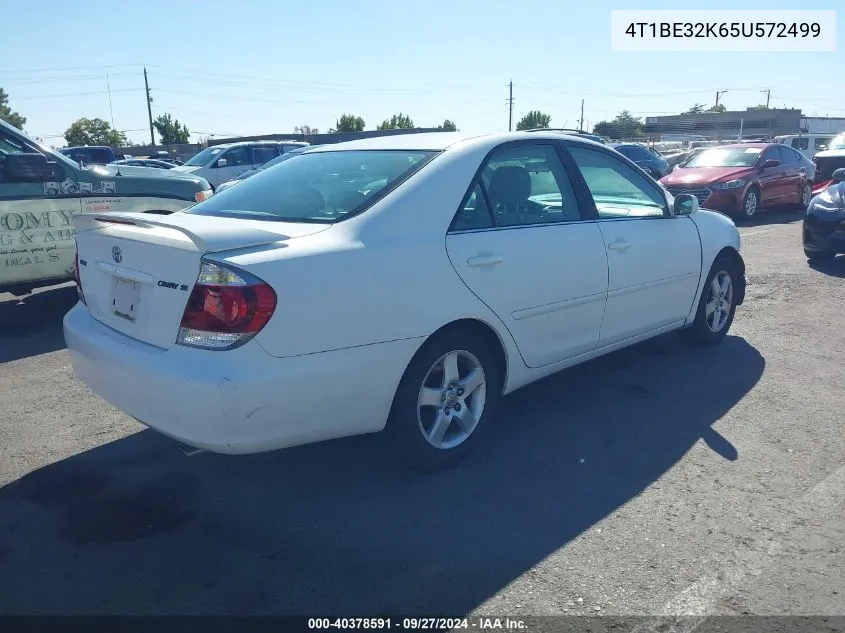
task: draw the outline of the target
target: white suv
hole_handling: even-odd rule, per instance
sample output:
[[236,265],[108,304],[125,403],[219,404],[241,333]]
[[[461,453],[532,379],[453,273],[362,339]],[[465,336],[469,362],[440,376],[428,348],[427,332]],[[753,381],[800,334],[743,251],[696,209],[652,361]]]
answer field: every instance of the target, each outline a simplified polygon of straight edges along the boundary
[[308,145],[308,143],[291,141],[287,142],[271,141],[251,141],[225,144],[211,146],[195,155],[183,165],[175,167],[173,171],[188,172],[204,178],[215,188],[222,183],[234,178],[244,171],[253,169],[286,152]]

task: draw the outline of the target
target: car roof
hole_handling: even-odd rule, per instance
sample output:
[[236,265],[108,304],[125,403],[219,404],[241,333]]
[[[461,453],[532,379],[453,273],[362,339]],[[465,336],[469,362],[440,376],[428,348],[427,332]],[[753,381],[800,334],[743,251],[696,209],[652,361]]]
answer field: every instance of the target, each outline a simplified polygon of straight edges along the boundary
[[779,144],[760,142],[754,142],[750,143],[737,143],[727,144],[711,147],[706,148],[711,149],[715,148],[719,149],[728,148],[757,148],[764,149],[774,145],[778,145]]
[[553,131],[546,132],[524,131],[478,135],[471,135],[458,132],[432,132],[381,136],[323,145],[318,151],[384,150],[424,151],[442,151],[469,141],[492,148],[507,141],[530,140],[559,140],[563,137],[588,145],[606,147],[605,145],[579,135],[568,135]]

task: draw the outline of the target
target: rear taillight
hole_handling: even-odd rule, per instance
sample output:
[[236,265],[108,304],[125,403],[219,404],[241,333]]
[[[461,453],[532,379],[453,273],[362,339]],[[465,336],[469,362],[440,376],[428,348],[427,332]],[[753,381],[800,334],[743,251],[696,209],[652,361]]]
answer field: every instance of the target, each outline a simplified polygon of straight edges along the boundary
[[209,262],[203,262],[199,276],[190,296],[183,315],[176,344],[207,349],[223,350],[238,347],[254,337],[269,321],[276,307],[277,298],[273,289],[262,280],[244,271]]
[[77,288],[77,292],[79,301],[86,305],[87,305],[83,291],[81,282],[78,249],[75,255],[74,272],[74,278]]

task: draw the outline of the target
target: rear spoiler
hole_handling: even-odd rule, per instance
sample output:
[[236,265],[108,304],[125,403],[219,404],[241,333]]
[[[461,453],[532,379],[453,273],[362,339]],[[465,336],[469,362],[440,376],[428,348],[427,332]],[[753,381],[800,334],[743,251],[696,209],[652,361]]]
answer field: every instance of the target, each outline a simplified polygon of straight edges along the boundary
[[181,213],[164,216],[155,216],[151,214],[128,212],[114,212],[106,214],[79,213],[72,216],[74,226],[78,233],[97,230],[116,225],[127,225],[143,229],[164,228],[177,231],[188,237],[200,251],[205,253],[232,250],[240,248],[270,244],[289,239],[286,235],[247,226],[243,222],[229,218],[215,218],[210,222],[208,217]]

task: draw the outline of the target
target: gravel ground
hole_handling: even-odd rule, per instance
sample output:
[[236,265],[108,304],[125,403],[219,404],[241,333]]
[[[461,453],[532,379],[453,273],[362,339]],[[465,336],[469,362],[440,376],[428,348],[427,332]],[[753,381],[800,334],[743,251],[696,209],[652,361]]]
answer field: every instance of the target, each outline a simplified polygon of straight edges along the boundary
[[811,269],[802,254],[796,215],[775,214],[741,230],[751,285],[728,338],[717,349],[690,349],[671,334],[552,376],[505,399],[497,430],[471,459],[456,471],[426,476],[401,471],[379,457],[379,437],[355,438],[251,457],[183,456],[172,442],[142,427],[95,397],[73,378],[61,331],[61,316],[75,301],[75,289],[66,286],[39,292],[20,302],[2,294],[0,310],[0,614],[398,614],[606,615],[809,614],[845,615],[845,396],[845,257],[822,269]]

